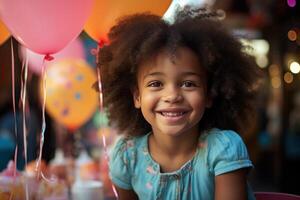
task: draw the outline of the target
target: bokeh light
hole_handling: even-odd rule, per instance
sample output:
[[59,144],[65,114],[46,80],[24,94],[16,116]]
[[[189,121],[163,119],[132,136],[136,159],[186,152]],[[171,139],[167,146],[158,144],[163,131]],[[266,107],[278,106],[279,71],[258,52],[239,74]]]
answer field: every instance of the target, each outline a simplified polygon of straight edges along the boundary
[[281,84],[281,82],[280,77],[276,77],[278,76],[274,77],[271,79],[271,83],[272,87],[276,89],[280,88]]
[[257,65],[261,68],[266,68],[268,64],[269,61],[268,60],[267,56],[263,55],[259,56],[257,56],[255,60],[256,60]]
[[267,54],[269,52],[270,46],[268,42],[268,41],[261,39],[255,39],[257,40],[252,40],[252,43],[254,48],[256,52],[256,54]]
[[297,32],[295,30],[291,29],[292,30],[289,30],[287,35],[289,40],[292,41],[296,41],[297,39]]
[[296,0],[287,0],[287,3],[289,7],[295,7],[296,5]]
[[295,74],[298,74],[300,71],[300,64],[298,62],[294,61],[292,62],[291,63],[289,67],[291,72]]
[[269,68],[269,72],[271,77],[279,76],[280,72],[279,74],[279,66],[275,64],[272,64]]
[[286,72],[284,75],[284,81],[289,84],[290,83],[294,82],[293,81],[293,74],[289,72]]

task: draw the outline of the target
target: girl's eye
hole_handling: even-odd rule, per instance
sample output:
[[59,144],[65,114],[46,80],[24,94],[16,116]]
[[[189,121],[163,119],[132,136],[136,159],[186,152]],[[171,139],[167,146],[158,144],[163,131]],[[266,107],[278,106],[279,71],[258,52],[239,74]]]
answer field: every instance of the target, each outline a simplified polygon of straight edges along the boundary
[[158,81],[154,81],[150,82],[147,86],[148,87],[161,87],[162,85],[162,83]]
[[182,87],[196,87],[196,84],[194,82],[190,81],[185,81],[182,83]]

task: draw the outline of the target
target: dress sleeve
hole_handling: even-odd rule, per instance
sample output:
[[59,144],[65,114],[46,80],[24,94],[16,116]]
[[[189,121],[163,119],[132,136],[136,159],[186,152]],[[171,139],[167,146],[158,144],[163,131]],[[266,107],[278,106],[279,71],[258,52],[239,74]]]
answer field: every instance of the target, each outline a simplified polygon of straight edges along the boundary
[[129,153],[128,152],[130,147],[128,144],[128,139],[124,138],[120,138],[114,147],[110,155],[109,167],[110,171],[109,173],[112,181],[115,185],[123,189],[128,189],[126,190],[132,189],[131,180],[130,163],[129,165],[130,160],[128,155]]
[[207,152],[207,161],[211,174],[212,172],[215,176],[232,171],[243,168],[253,167],[252,163],[249,158],[248,154],[247,149],[242,139],[236,132],[228,130],[219,131],[209,134],[208,133],[207,142],[208,147]]

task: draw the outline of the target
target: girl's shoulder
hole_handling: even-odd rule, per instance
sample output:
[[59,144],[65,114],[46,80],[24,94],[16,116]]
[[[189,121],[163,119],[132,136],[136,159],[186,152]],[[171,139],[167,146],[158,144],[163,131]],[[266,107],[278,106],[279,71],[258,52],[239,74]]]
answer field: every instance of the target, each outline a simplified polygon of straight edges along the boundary
[[145,134],[147,135],[139,136],[128,136],[128,135],[120,137],[113,146],[110,154],[110,158],[111,162],[117,161],[118,160],[122,160],[125,164],[130,165],[134,165],[134,164],[136,160],[137,152],[142,151],[142,149],[146,144],[147,146],[147,139],[149,134]]
[[137,153],[139,152],[140,148],[146,144],[147,144],[147,140],[148,134],[143,136],[138,137],[128,136],[123,136],[119,138],[113,147],[112,151],[109,156],[109,161],[110,175],[113,182],[115,184],[120,187],[124,189],[132,189],[131,182],[131,176],[135,168],[137,159]]
[[127,136],[122,136],[118,139],[117,140],[114,146],[113,145],[114,152],[119,153],[127,151],[134,151],[142,146],[146,142],[148,135],[147,133],[146,135],[140,136],[133,136],[125,135]]
[[243,140],[240,135],[236,132],[232,130],[223,130],[216,128],[214,128],[204,132],[200,137],[200,142],[205,142],[211,146],[212,147],[216,145],[221,146],[228,146],[228,145],[244,143]]
[[237,169],[247,167],[253,167],[249,157],[246,146],[239,134],[232,130],[222,130],[214,128],[206,132],[200,136],[199,146],[204,150],[205,154],[205,158],[206,162],[209,167],[211,172],[212,172],[216,175]]

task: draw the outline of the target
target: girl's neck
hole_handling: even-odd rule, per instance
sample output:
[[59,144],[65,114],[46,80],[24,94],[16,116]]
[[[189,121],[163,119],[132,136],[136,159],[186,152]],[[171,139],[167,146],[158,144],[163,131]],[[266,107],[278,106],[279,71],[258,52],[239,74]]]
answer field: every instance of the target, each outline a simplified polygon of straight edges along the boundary
[[191,152],[194,152],[197,147],[199,135],[197,132],[193,134],[187,136],[177,137],[164,136],[153,134],[150,137],[150,141],[152,146],[156,149],[162,153],[166,155],[170,155],[172,156],[180,154],[187,154]]
[[149,150],[152,157],[160,166],[163,172],[169,172],[177,170],[183,166],[187,162],[192,159],[196,152],[198,143],[199,133],[196,132],[188,135],[184,135],[176,137],[172,137],[160,134],[151,134],[149,137]]

